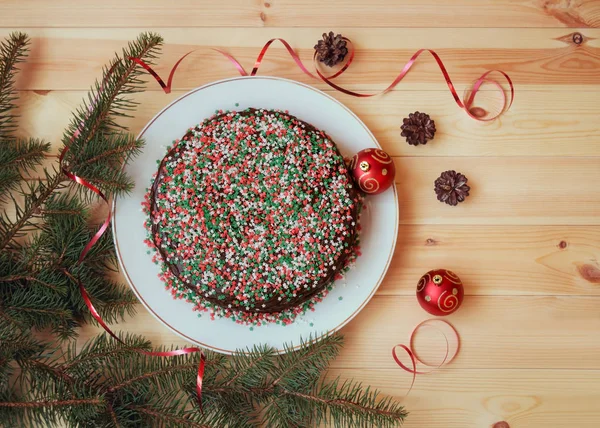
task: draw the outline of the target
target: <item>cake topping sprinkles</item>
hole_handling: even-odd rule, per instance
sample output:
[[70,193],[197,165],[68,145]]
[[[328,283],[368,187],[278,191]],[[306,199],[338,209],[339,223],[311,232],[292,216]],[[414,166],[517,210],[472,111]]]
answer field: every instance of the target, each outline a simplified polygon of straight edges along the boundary
[[358,217],[361,201],[352,184],[342,157],[331,139],[321,131],[285,112],[270,110],[249,109],[239,112],[218,112],[198,126],[189,130],[181,140],[176,140],[161,163],[143,204],[148,217],[145,224],[148,234],[147,244],[156,250],[153,260],[161,266],[160,277],[175,296],[193,302],[197,310],[208,311],[212,317],[226,317],[240,323],[259,325],[265,321],[288,324],[298,315],[310,309],[327,294],[334,279],[340,276],[356,258]]

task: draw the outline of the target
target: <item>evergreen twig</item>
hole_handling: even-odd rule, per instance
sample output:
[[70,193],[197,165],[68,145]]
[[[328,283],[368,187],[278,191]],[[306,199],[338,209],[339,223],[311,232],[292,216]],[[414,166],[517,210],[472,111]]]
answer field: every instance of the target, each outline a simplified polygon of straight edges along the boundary
[[[132,144],[131,139],[121,132],[123,128],[118,126],[115,121],[116,117],[123,116],[135,103],[128,97],[143,90],[143,82],[140,78],[142,72],[137,64],[128,58],[135,57],[151,63],[155,57],[162,40],[159,36],[151,33],[144,33],[124,51],[122,56],[117,55],[109,68],[105,68],[101,82],[96,82],[95,87],[90,93],[88,102],[78,109],[68,129],[63,136],[63,143],[70,149],[65,158],[66,163],[73,172],[78,173],[79,162],[85,163],[89,158],[78,156],[94,147],[100,152],[106,152],[123,147],[123,139],[136,147],[132,154],[141,149],[142,141]],[[37,186],[30,188],[25,196],[30,198],[30,202],[19,214],[18,219],[14,222],[8,222],[0,230],[0,250],[6,247],[28,222],[35,213],[40,212],[43,205],[53,193],[61,187],[71,183],[61,170],[55,169],[52,173],[46,173],[48,182],[39,182]],[[98,180],[98,185],[108,196],[121,193],[131,188],[131,181],[115,165],[114,159],[111,165],[98,161],[93,166],[98,169],[91,171],[83,170],[83,177],[91,181]],[[129,157],[120,153],[122,162]],[[100,178],[102,172],[107,178]]]
[[52,407],[76,406],[84,404],[89,405],[104,405],[103,400],[99,399],[73,399],[69,400],[48,400],[17,402],[4,402],[0,401],[0,407],[27,408]]

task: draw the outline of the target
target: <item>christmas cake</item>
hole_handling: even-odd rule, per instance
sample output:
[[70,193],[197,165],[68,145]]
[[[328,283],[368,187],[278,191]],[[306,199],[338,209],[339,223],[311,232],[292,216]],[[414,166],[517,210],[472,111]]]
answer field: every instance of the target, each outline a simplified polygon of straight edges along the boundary
[[193,302],[197,309],[210,312],[211,316],[225,316],[241,323],[258,323],[268,321],[288,323],[324,297],[334,281],[356,257],[358,221],[361,200],[353,185],[344,161],[335,144],[325,133],[285,112],[252,108],[238,112],[219,112],[186,133],[181,140],[176,140],[160,163],[144,203],[147,219],[148,245],[155,250],[155,262],[161,265],[161,278],[175,296]]

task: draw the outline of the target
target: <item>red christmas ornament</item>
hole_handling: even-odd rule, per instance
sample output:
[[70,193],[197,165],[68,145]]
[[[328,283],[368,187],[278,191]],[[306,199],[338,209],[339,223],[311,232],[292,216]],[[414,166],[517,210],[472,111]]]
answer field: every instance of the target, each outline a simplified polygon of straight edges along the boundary
[[430,314],[436,316],[444,316],[454,312],[461,306],[464,296],[464,290],[463,285],[459,277],[451,271],[443,269],[439,269],[429,271],[421,277],[417,285],[416,295],[421,307]]
[[354,180],[357,185],[364,193],[371,194],[377,194],[381,193],[393,185],[395,174],[395,167],[392,159],[387,153],[382,150],[374,148],[369,148],[361,151],[354,155],[350,161],[349,169]]

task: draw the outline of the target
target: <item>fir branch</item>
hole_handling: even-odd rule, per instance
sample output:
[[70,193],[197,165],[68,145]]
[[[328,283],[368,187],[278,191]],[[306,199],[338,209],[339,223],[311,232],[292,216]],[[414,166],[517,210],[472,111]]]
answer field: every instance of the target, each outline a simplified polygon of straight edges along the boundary
[[114,410],[110,402],[107,402],[107,411],[108,411],[112,422],[114,427],[118,428],[120,426],[117,417],[117,415]]
[[130,386],[131,385],[144,380],[160,378],[162,376],[163,376],[178,372],[189,372],[190,370],[197,369],[198,365],[198,362],[193,362],[191,363],[187,363],[175,365],[167,366],[155,371],[145,373],[133,378],[129,379],[111,387],[107,389],[107,392],[115,392],[119,390]]
[[289,386],[295,389],[301,389],[312,386],[319,378],[324,370],[328,368],[329,362],[337,356],[343,343],[342,337],[338,335],[332,335],[310,346],[308,345],[314,340],[310,338],[306,341],[302,341],[300,349],[295,351],[286,346],[286,353],[280,356],[279,372],[276,378],[272,382],[272,386],[274,387],[280,384],[285,387]]
[[35,214],[39,212],[42,205],[55,191],[59,189],[65,180],[65,176],[57,171],[52,177],[46,170],[45,172],[50,178],[48,181],[39,179],[35,184],[30,184],[29,191],[24,191],[25,201],[25,207],[21,208],[14,198],[13,199],[17,213],[17,220],[13,222],[4,216],[0,224],[0,251],[6,248],[12,241],[22,233],[25,227],[32,226],[31,219]]
[[52,144],[34,139],[19,139],[15,140],[9,140],[3,143],[5,145],[0,153],[0,158],[3,168],[9,168],[19,170],[30,170],[40,165],[50,150]]
[[106,403],[100,398],[92,399],[81,399],[59,400],[47,400],[33,401],[11,402],[0,401],[0,407],[24,408],[57,407],[73,406],[86,405],[93,405],[102,406]]
[[39,279],[33,276],[25,275],[18,275],[14,276],[0,277],[0,283],[21,282],[21,281],[32,282],[42,285],[56,292],[61,292],[60,288],[54,285]]
[[16,127],[13,122],[16,116],[12,112],[15,107],[14,102],[15,98],[14,93],[14,85],[15,81],[16,65],[24,60],[29,42],[27,35],[23,33],[16,32],[9,35],[7,39],[0,44],[0,141],[10,138]]
[[[77,154],[82,152],[88,141],[97,138],[99,134],[109,135],[116,129],[120,129],[114,122],[115,118],[135,105],[127,96],[143,90],[142,69],[129,57],[137,57],[147,62],[155,59],[162,41],[159,35],[143,32],[135,42],[131,42],[120,58],[118,54],[109,67],[104,69],[102,83],[96,82],[94,91],[89,94],[89,101],[78,109],[67,131],[63,137],[63,143],[70,148],[65,158],[68,167],[77,167]],[[51,195],[68,181],[63,172],[55,169],[52,173],[45,171],[47,182],[39,182],[23,195],[29,200],[24,209],[20,210],[17,221],[13,222],[6,221],[0,225],[0,251],[8,246],[24,227],[28,225],[32,216],[40,212],[43,205]],[[119,171],[112,174],[111,179],[107,181],[104,189],[109,196],[115,193],[126,191],[131,188],[131,182]]]
[[[127,193],[133,188],[134,184],[131,178],[126,175],[124,171],[115,169],[103,164],[95,164],[84,169],[84,172],[77,174],[83,179],[92,183],[102,190],[104,194],[117,195]],[[96,197],[95,193],[91,192],[86,187],[80,187],[79,190],[90,195],[91,196]]]
[[40,329],[51,328],[53,332],[63,338],[71,337],[74,333],[75,323],[72,318],[72,313],[66,306],[63,298],[55,294],[37,292],[33,287],[16,289],[0,306],[0,312],[13,319],[14,322],[24,327]]
[[135,353],[137,349],[147,350],[151,350],[150,342],[140,336],[118,333],[117,335],[122,342],[117,341],[105,333],[104,333],[85,343],[78,353],[74,343],[72,347],[67,349],[66,359],[68,362],[62,365],[63,370],[68,371],[74,371],[79,370],[81,366],[92,367],[99,368],[108,361],[112,360]]
[[2,329],[0,331],[0,354],[10,355],[10,359],[15,359],[17,360],[30,357],[30,356],[39,354],[44,348],[45,344],[42,343],[36,340],[30,335],[28,331],[23,331],[16,329],[4,324]]
[[[100,162],[114,166],[120,167],[125,160],[140,153],[143,146],[143,141],[136,138],[132,135],[127,133],[119,133],[112,135],[100,136],[99,140],[93,144],[89,141],[83,149],[77,161],[77,168],[80,169]],[[110,147],[107,151],[106,146]]]
[[58,210],[42,209],[41,211],[41,215],[46,216],[55,215],[59,216],[64,215],[81,215],[81,212],[74,210]]
[[50,149],[50,144],[32,139],[20,139],[16,140],[8,140],[0,143],[4,145],[0,151],[0,164],[2,168],[0,172],[0,201],[5,201],[7,191],[15,190],[23,178],[22,174],[27,171],[39,166],[44,160],[46,155]]
[[[30,372],[34,372],[32,379],[38,380],[40,372],[43,372],[53,377],[61,380],[66,382],[71,385],[75,384],[75,379],[65,372],[62,368],[52,364],[40,359],[29,359],[20,363],[22,369]],[[31,383],[30,387],[35,387],[35,383]]]
[[266,346],[257,346],[244,352],[238,352],[234,354],[230,361],[230,366],[231,370],[227,377],[227,381],[224,385],[225,388],[239,382],[240,384],[250,388],[256,387],[264,383],[267,377],[273,370],[276,354],[275,350],[265,345]]
[[284,395],[291,396],[317,404],[316,419],[317,423],[328,421],[337,427],[354,426],[365,426],[392,427],[402,423],[407,414],[403,407],[388,397],[380,399],[378,391],[372,391],[369,387],[365,388],[359,383],[351,381],[345,381],[340,387],[338,378],[330,382],[324,381],[309,394],[305,394],[294,391],[284,390]]
[[162,42],[162,37],[152,33],[144,33],[135,41],[130,43],[127,49],[123,51],[122,57],[118,56],[104,68],[102,83],[96,82],[93,89],[89,92],[88,99],[77,112],[70,126],[70,132],[66,133],[63,139],[65,146],[70,146],[67,160],[71,166],[77,165],[79,157],[88,143],[99,135],[109,135],[124,128],[115,123],[115,117],[126,116],[128,111],[137,105],[128,97],[144,88],[141,78],[145,73],[130,57],[142,58],[145,62],[152,63],[158,53],[158,49]]
[[68,295],[69,305],[75,316],[83,318],[87,320],[93,320],[79,290],[79,281],[81,281],[92,298],[92,302],[101,316],[106,322],[111,323],[124,319],[126,314],[132,316],[135,312],[138,301],[133,293],[130,289],[123,285],[101,276],[94,270],[89,269],[84,263],[73,269],[73,273],[63,268],[63,273],[72,280],[72,286]]
[[151,417],[155,422],[159,422],[171,424],[176,424],[172,426],[186,426],[194,428],[213,428],[215,425],[208,425],[197,423],[186,418],[180,417],[170,414],[166,412],[160,412],[145,406],[130,405],[125,408],[138,412]]

